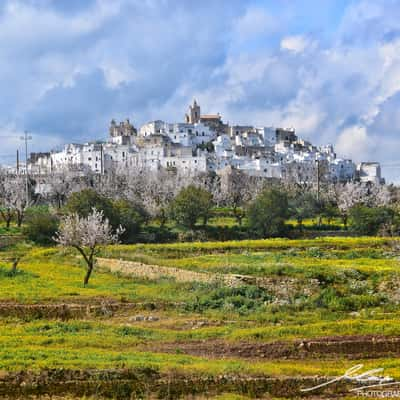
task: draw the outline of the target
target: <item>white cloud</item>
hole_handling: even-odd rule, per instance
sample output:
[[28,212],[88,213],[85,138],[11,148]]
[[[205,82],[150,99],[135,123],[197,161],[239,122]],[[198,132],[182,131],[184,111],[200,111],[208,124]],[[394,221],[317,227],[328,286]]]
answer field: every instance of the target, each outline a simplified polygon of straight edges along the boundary
[[[228,3],[205,0],[201,2],[118,0],[95,0],[72,12],[62,12],[49,0],[8,0],[0,13],[0,85],[2,92],[0,99],[0,127],[15,126],[16,131],[33,127],[39,134],[61,139],[101,137],[105,133],[108,119],[130,117],[137,124],[156,118],[181,121],[188,102],[195,96],[206,112],[221,112],[226,120],[234,123],[294,126],[299,134],[319,144],[330,142],[337,143],[339,155],[370,159],[374,142],[381,161],[398,157],[392,150],[395,142],[400,148],[400,128],[391,123],[400,105],[400,40],[398,0],[385,0],[374,2],[364,0],[351,2],[341,19],[339,27],[323,40],[315,33],[302,31],[283,6],[278,14],[275,7],[262,7],[237,0]],[[44,151],[47,147],[47,139],[41,145]],[[11,141],[9,149],[18,145]]]
[[356,159],[356,161],[360,161],[367,155],[369,155],[371,147],[371,142],[369,138],[365,127],[359,126],[352,126],[343,130],[339,136],[336,145],[337,150],[343,157]]
[[281,49],[295,53],[301,53],[311,46],[314,46],[314,43],[308,38],[304,36],[300,35],[295,35],[293,36],[288,36],[283,38],[280,43]]
[[235,34],[237,35],[237,39],[241,42],[264,34],[269,34],[277,31],[279,27],[279,23],[283,21],[279,21],[270,14],[264,9],[259,7],[251,7],[246,10],[245,14],[238,18],[235,24]]

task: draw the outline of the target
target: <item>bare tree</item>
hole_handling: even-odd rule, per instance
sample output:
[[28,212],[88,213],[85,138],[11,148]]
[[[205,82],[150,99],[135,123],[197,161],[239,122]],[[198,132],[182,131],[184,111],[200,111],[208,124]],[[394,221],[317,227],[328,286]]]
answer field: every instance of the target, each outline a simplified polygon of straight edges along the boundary
[[50,202],[55,203],[56,207],[60,209],[67,199],[69,194],[73,191],[74,181],[72,173],[65,171],[57,171],[59,172],[54,172],[41,179],[36,186],[36,191],[45,199]]
[[22,223],[24,219],[27,208],[33,204],[33,201],[27,198],[26,189],[26,183],[22,176],[17,176],[14,181],[9,182],[9,186],[8,190],[10,191],[14,209],[15,209],[16,218],[18,227],[21,227]]
[[59,229],[54,239],[59,245],[73,247],[79,251],[86,263],[87,269],[84,279],[84,286],[88,284],[94,265],[96,252],[99,246],[116,243],[118,243],[119,236],[124,232],[122,227],[113,232],[108,219],[103,217],[103,212],[93,209],[91,214],[86,217],[81,217],[77,214],[72,214],[65,217],[62,221]]
[[157,173],[148,174],[147,184],[142,193],[142,201],[147,211],[153,218],[157,218],[160,222],[160,226],[164,226],[167,220],[168,208],[171,202],[179,191],[182,185],[177,179],[176,174],[161,170]]
[[389,189],[386,185],[377,185],[369,183],[355,182],[349,182],[345,184],[339,183],[327,187],[323,194],[324,199],[336,204],[340,212],[345,227],[347,224],[348,213],[351,208],[359,204],[371,207],[387,206],[391,200],[391,193]]
[[252,200],[255,191],[257,193],[257,182],[260,180],[254,180],[243,172],[235,169],[231,169],[223,172],[221,175],[221,184],[218,192],[213,194],[215,199],[218,195],[221,203],[232,207],[233,213],[236,220],[239,225],[242,225],[242,221],[245,215],[243,207]]
[[26,184],[24,178],[20,176],[7,175],[2,177],[0,191],[0,214],[6,223],[6,227],[9,228],[13,217],[16,216],[17,224],[20,228],[22,224],[26,210],[32,203],[32,202],[27,199],[26,190]]

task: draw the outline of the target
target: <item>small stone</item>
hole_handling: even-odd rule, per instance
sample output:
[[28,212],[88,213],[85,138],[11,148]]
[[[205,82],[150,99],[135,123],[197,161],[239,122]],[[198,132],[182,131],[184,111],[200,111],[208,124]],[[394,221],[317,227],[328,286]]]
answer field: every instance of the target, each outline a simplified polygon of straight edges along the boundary
[[136,315],[138,316],[134,316],[130,318],[129,317],[129,321],[144,321],[145,319],[145,317],[140,315]]
[[350,312],[349,315],[353,317],[359,317],[360,315],[360,313],[356,311],[352,312]]

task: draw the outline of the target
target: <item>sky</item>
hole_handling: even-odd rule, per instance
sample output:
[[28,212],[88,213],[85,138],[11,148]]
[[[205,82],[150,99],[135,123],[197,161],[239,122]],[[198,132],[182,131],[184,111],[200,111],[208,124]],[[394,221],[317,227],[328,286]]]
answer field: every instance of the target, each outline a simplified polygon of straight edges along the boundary
[[333,143],[339,156],[359,161],[380,161],[383,173],[389,182],[400,182],[400,24],[400,0],[178,0],[0,0],[0,163],[13,164],[17,148],[24,149],[20,136],[27,129],[30,133],[29,150],[48,151],[70,142],[83,142],[106,137],[110,120],[128,118],[137,126],[154,119],[181,122],[188,105],[195,97],[205,113],[221,113],[225,122],[263,126],[294,127],[298,135],[318,145]]

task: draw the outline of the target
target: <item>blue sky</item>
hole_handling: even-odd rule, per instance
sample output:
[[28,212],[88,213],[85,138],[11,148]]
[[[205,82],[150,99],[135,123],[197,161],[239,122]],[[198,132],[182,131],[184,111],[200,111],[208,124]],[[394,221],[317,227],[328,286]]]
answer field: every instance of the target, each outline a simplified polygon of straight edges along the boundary
[[204,112],[220,112],[225,120],[234,123],[295,127],[299,135],[319,144],[332,143],[336,146],[338,155],[360,160],[382,161],[384,174],[391,181],[400,181],[400,117],[398,112],[400,100],[400,0],[318,0],[219,0],[180,0],[0,0],[0,137],[1,143],[0,162],[11,163],[17,148],[23,148],[18,136],[26,129],[32,133],[31,150],[44,151],[70,141],[80,142],[105,137],[110,118],[122,119],[129,117],[136,126],[154,118],[180,122],[188,104],[195,97],[201,104]]

